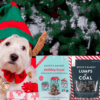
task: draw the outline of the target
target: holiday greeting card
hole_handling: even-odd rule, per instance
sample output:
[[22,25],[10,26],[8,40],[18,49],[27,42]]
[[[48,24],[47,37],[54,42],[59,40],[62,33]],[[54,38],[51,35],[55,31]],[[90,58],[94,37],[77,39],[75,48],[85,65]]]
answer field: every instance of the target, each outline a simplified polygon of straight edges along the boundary
[[69,69],[70,73],[71,89],[71,97],[72,99],[76,99],[83,100],[83,98],[87,98],[87,100],[91,100],[88,98],[94,99],[92,100],[97,100],[95,99],[99,98],[99,87],[100,71],[100,57],[98,56],[70,56],[69,59]]
[[68,56],[36,56],[36,62],[38,63],[37,68],[37,75],[39,90],[39,99],[42,100],[69,100],[70,90],[70,85],[69,70],[68,60]]

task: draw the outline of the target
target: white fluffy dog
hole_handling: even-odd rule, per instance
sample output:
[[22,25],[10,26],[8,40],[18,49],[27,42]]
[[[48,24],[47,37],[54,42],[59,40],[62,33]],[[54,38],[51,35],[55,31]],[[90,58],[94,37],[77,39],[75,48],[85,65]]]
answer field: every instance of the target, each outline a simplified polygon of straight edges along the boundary
[[[13,82],[10,82],[10,85],[8,89],[7,90],[7,91],[22,90],[21,85],[22,87],[23,83],[31,81],[32,82],[37,82],[36,74],[36,70],[32,67],[34,66],[30,66],[31,58],[30,54],[29,53],[30,49],[29,47],[29,43],[27,39],[20,37],[16,35],[17,36],[13,35],[15,36],[12,36],[8,38],[2,42],[0,44],[0,70],[1,68],[0,72],[0,76],[2,77],[3,82],[8,82],[4,77],[4,71],[3,73],[2,69],[12,72],[11,73],[19,74],[23,72],[25,69],[26,73],[31,72],[32,74],[32,78],[31,78],[27,75],[25,79],[21,83],[15,84],[14,80]],[[6,100],[6,95],[5,95],[1,93],[0,94],[0,100]],[[1,90],[1,86],[0,84],[0,88]]]

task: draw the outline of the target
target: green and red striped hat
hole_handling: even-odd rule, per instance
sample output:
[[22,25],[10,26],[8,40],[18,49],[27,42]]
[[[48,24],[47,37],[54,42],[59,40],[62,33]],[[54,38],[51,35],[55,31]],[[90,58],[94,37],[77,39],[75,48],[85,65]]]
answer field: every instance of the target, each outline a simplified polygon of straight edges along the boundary
[[37,42],[37,41],[38,40],[34,39],[33,38],[28,28],[28,27],[23,19],[22,19],[20,11],[16,3],[14,2],[9,3],[11,4],[6,4],[6,5],[0,8],[0,12],[1,14],[3,10],[4,15],[3,16],[0,20],[0,42],[9,37],[15,34],[21,36],[19,37],[23,37],[27,39],[31,45],[35,46]]

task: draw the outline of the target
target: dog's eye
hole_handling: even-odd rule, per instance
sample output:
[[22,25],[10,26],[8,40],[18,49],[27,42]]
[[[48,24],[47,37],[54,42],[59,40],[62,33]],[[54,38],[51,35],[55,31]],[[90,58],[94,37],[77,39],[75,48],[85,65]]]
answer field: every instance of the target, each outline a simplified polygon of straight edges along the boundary
[[6,42],[5,45],[8,46],[10,45],[10,42]]
[[27,48],[24,46],[22,46],[22,50],[25,50]]

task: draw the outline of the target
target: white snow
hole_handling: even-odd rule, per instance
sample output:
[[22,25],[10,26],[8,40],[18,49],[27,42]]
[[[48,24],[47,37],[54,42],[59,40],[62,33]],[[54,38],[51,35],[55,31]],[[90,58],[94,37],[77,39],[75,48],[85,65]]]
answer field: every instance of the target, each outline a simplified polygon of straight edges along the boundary
[[96,33],[99,33],[100,36],[100,30],[96,30]]
[[80,11],[80,5],[79,7],[76,3],[72,3],[66,0],[66,5],[71,6],[72,7],[73,15],[72,17],[76,17],[76,19],[79,15]]
[[86,0],[82,0],[84,4],[85,2],[86,4]]
[[79,7],[76,3],[72,3],[66,0],[66,5],[71,6],[72,7],[73,15],[69,15],[72,16],[70,20],[71,24],[71,28],[75,29],[76,28],[75,19],[73,18],[78,18],[78,17],[80,13],[80,5]]
[[49,4],[46,5],[49,6]]
[[55,20],[52,18],[51,17],[50,23],[53,24],[60,22],[58,21],[60,20]]
[[38,13],[38,12],[35,7],[34,4],[31,8],[33,11],[33,13]]
[[[100,31],[95,29],[97,29],[96,23],[95,25],[95,21],[94,23],[93,20],[89,26],[89,28],[87,28],[87,31],[84,37],[84,39],[87,39],[88,40],[88,44],[87,49],[91,48],[90,47],[90,43],[91,37],[87,35],[89,34],[93,34],[97,33],[100,34]],[[95,39],[97,38],[96,36]]]
[[45,2],[41,1],[40,0],[40,4],[43,4]]
[[66,0],[66,4],[68,5],[71,5],[72,3]]
[[92,21],[90,25],[90,28],[92,32],[95,32],[97,28],[96,23]]
[[47,36],[46,43],[52,43],[53,37],[54,36],[50,37],[47,33]]
[[84,36],[84,39],[87,40],[88,40],[87,50],[88,49],[90,48],[90,45],[91,37],[89,36]]
[[3,3],[6,4],[6,2],[7,1],[3,0]]
[[66,13],[68,12],[64,11],[65,14],[68,14]]
[[35,24],[30,24],[29,27],[30,33],[31,31],[33,38],[34,36],[35,35],[39,33],[39,26]]
[[74,15],[70,20],[70,22],[75,22]]
[[74,21],[73,23],[72,21],[71,28],[75,29],[76,27],[76,25]]
[[33,19],[35,24],[30,24],[29,27],[30,30],[32,35],[33,36],[39,33],[44,33],[42,32],[46,31],[46,24],[43,22],[42,21],[43,17],[42,19],[42,16],[37,16],[36,13],[38,13],[38,12],[35,7],[35,6],[30,7],[32,8],[33,12],[33,14],[29,17],[32,19]]
[[[61,26],[61,30],[64,30],[66,26],[67,20],[61,20],[60,22]],[[54,20],[52,17],[50,21],[50,22],[47,23],[50,24],[48,23],[54,24],[59,22],[58,18],[57,20]]]
[[80,6],[79,6],[75,3],[74,2],[71,6],[73,11],[74,17],[78,18],[77,17],[79,16],[80,10]]
[[58,48],[60,45],[59,41],[58,43],[57,41],[51,49],[50,48],[50,53],[52,53],[52,55],[58,55]]
[[97,52],[96,50],[96,54],[99,54],[98,50]]
[[86,35],[91,34],[95,34],[95,32],[100,33],[99,30],[95,30],[97,29],[96,23],[95,25],[95,21],[94,23],[93,20],[89,26],[88,31],[87,29]]
[[88,19],[86,17],[82,16],[78,18],[78,22],[77,25],[83,32],[85,29],[88,29]]
[[21,16],[25,22],[25,17],[24,13],[25,7],[21,7]]
[[67,20],[63,20],[60,22],[62,26],[61,25],[61,30],[64,30],[66,26]]

